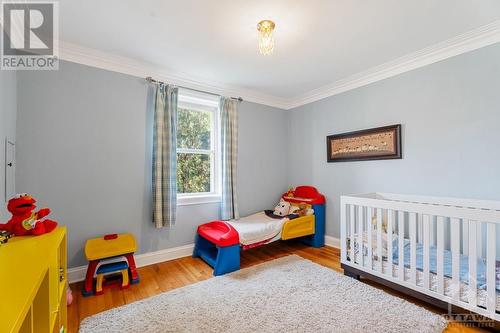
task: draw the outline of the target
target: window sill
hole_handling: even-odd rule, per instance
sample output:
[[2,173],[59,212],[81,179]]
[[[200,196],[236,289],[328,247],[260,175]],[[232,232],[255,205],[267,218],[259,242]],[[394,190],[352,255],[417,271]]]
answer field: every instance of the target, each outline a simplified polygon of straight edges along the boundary
[[177,206],[194,205],[206,204],[215,203],[219,203],[221,199],[219,195],[194,195],[190,196],[178,196],[177,201]]

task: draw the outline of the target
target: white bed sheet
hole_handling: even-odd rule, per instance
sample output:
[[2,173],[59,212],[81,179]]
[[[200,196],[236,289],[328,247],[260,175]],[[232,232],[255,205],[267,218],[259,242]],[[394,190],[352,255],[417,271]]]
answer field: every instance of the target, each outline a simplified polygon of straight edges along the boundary
[[238,231],[241,245],[250,245],[268,240],[271,241],[281,239],[281,233],[283,224],[290,219],[285,217],[281,219],[276,219],[268,217],[264,212],[258,212],[258,213],[241,218],[238,220],[231,220],[227,222]]

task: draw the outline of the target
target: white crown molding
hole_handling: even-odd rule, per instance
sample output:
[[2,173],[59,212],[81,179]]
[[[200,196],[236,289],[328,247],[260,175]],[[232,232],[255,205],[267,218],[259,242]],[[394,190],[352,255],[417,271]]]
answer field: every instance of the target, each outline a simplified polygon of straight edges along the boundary
[[288,108],[294,108],[351,90],[425,66],[471,51],[500,42],[500,19],[489,24],[460,35],[409,54],[394,60],[372,68],[325,86],[310,91],[290,101]]
[[255,91],[194,78],[189,75],[181,73],[175,73],[163,68],[129,58],[93,49],[62,41],[59,41],[59,59],[98,68],[144,78],[151,76],[155,79],[175,85],[204,91],[224,96],[241,97],[246,101],[253,102],[279,108],[286,109],[288,105],[287,101],[283,98],[265,94]]
[[65,42],[59,40],[60,54],[60,59],[138,77],[152,76],[157,79],[172,84],[226,96],[242,97],[244,100],[288,110],[373,83],[471,51],[500,42],[500,19],[489,24],[452,38],[359,73],[313,90],[291,99],[270,95],[255,91],[202,80],[198,80],[186,74],[172,72],[154,65],[128,58],[88,48]]

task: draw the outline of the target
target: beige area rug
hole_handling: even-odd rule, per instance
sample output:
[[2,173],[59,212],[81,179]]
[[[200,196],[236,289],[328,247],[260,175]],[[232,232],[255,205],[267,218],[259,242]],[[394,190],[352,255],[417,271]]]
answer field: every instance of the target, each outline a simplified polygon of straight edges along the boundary
[[292,255],[238,271],[224,276],[216,277],[191,285],[160,294],[156,296],[94,315],[83,320],[80,329],[80,333],[113,332],[268,332],[441,332],[448,324],[442,317],[409,302],[389,294],[295,255]]

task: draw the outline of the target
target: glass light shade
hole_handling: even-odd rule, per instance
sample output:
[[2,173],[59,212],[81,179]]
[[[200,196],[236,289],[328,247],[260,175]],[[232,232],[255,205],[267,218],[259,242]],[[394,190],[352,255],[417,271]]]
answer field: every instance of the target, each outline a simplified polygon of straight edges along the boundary
[[274,38],[273,34],[275,26],[275,23],[269,20],[263,20],[257,24],[257,29],[259,33],[259,39],[258,44],[260,53],[264,55],[269,55],[273,53],[274,47]]

